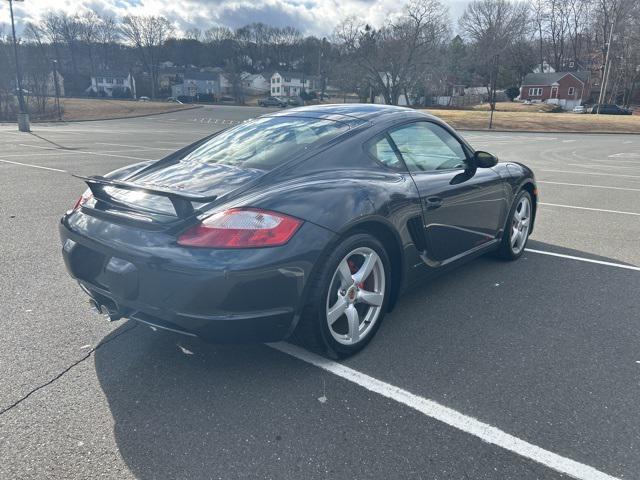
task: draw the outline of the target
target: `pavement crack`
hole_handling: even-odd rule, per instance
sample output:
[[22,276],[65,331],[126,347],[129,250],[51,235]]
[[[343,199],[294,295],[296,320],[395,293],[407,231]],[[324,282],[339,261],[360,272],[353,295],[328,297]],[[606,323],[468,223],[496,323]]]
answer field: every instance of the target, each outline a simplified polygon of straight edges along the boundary
[[14,408],[38,391],[51,385],[61,378],[75,367],[85,361],[92,356],[95,351],[124,334],[129,332],[137,327],[139,325],[135,325],[127,329],[114,335],[106,340],[104,340],[99,343],[82,357],[63,370],[48,381],[35,387],[23,396],[10,405],[0,410],[0,415],[2,415]]

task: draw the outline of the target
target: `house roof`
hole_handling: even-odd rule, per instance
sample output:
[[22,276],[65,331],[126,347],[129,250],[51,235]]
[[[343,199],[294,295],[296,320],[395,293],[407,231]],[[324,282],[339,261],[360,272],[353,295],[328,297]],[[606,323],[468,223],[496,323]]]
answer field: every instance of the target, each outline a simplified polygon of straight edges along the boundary
[[210,80],[210,81],[218,79],[219,73],[207,72],[193,71],[189,71],[184,73],[184,77],[185,81],[188,80]]
[[559,72],[537,73],[530,73],[526,75],[522,84],[524,86],[530,85],[534,86],[551,85],[558,82],[559,80],[567,75],[572,75],[579,79],[581,82],[585,83],[589,80],[590,74],[588,71],[578,71],[574,72]]
[[271,76],[275,75],[276,73],[283,77],[292,78],[298,78],[308,80],[318,80],[319,78],[318,76],[306,74],[303,72],[297,71],[293,71],[275,70]]
[[119,71],[100,71],[96,72],[95,77],[107,77],[122,78],[126,78],[129,76],[129,72]]

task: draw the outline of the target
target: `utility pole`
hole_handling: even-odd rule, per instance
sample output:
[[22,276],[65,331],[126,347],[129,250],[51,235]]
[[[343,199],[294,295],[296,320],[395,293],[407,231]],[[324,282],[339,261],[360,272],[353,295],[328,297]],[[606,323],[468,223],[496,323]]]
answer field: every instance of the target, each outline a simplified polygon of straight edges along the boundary
[[496,98],[496,86],[498,73],[499,63],[499,56],[497,53],[494,57],[494,63],[491,76],[490,107],[490,116],[489,129],[492,129],[493,117],[495,108]]
[[597,110],[597,114],[600,114],[600,108],[602,103],[605,99],[606,91],[610,70],[610,55],[613,38],[613,31],[614,31],[617,14],[617,12],[614,12],[614,17],[611,24],[609,35],[609,40],[607,44],[607,50],[605,58],[605,63],[603,71],[603,76],[599,96]]
[[13,8],[13,1],[25,1],[23,0],[8,0],[9,2],[12,31],[14,55],[15,59],[16,76],[17,94],[20,112],[18,115],[18,127],[20,132],[30,132],[29,116],[27,112],[26,105],[23,94],[20,66],[19,62],[15,28]]
[[58,81],[57,60],[52,60],[55,91],[55,101],[57,112],[59,122],[62,120],[62,116],[60,104],[60,90]]

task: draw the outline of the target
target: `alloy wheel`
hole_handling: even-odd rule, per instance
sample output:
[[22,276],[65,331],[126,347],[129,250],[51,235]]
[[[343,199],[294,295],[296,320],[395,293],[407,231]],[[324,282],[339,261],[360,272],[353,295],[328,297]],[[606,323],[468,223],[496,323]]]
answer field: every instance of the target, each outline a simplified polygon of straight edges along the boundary
[[340,261],[331,281],[326,303],[326,317],[330,333],[336,341],[344,345],[355,345],[364,339],[370,332],[380,316],[385,296],[385,274],[383,262],[375,250],[368,247],[359,247],[350,252]]
[[520,199],[514,212],[512,220],[512,224],[510,242],[513,253],[517,255],[521,252],[525,245],[529,233],[531,216],[531,204],[529,198],[525,195],[520,198]]

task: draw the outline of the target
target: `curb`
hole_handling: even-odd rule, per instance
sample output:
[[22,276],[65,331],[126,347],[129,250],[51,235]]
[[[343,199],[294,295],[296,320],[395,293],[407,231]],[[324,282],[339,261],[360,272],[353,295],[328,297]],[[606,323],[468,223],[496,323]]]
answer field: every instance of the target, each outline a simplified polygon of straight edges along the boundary
[[640,135],[640,132],[624,132],[602,131],[575,131],[537,130],[518,130],[498,129],[476,128],[464,128],[452,127],[457,131],[468,131],[488,132],[507,133],[525,133],[548,134],[572,134],[595,135]]
[[[186,108],[175,109],[161,112],[150,113],[128,116],[115,117],[102,119],[93,119],[71,120],[53,121],[49,120],[45,121],[32,121],[31,124],[50,124],[55,125],[72,123],[76,123],[93,122],[100,121],[123,120],[135,118],[140,118],[166,114],[192,110],[204,107],[201,105],[197,105],[195,106],[190,106]],[[8,124],[15,124],[12,122]]]

